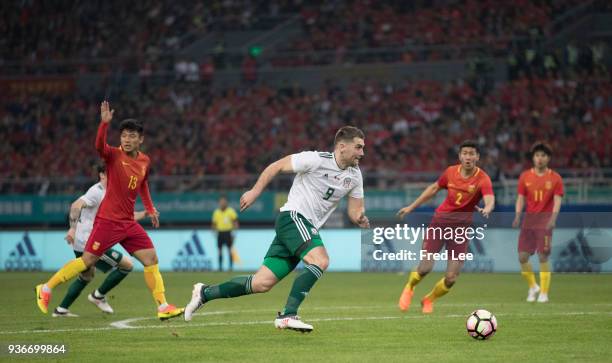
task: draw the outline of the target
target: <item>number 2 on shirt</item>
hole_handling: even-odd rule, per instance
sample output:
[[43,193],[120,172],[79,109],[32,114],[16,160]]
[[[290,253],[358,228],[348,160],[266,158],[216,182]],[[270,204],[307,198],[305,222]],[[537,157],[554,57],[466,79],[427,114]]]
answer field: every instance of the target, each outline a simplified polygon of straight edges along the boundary
[[137,185],[138,178],[137,177],[132,175],[131,177],[130,175],[129,185],[128,183],[128,188],[133,190],[136,189]]
[[461,205],[461,203],[463,196],[461,192],[458,192],[456,195],[456,199],[455,204],[457,205]]

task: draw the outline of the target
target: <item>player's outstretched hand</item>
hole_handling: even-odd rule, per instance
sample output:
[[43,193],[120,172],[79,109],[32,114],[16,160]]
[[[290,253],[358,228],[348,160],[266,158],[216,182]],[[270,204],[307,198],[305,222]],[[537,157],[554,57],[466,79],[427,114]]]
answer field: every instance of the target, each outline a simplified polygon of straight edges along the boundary
[[252,189],[243,194],[240,199],[240,210],[241,212],[245,210],[251,206],[255,201],[259,195],[259,193],[258,193]]
[[361,214],[361,215],[357,221],[357,225],[361,228],[370,228],[370,223],[368,217],[364,215],[366,214]]
[[482,217],[489,218],[490,212],[492,211],[486,208],[483,208],[476,206],[476,210],[484,216]]
[[396,215],[401,219],[403,219],[405,216],[406,215],[412,212],[412,207],[411,209],[410,205],[399,210]]
[[65,239],[67,242],[67,243],[71,245],[74,244],[75,233],[75,229],[74,228],[70,228],[67,233],[65,237]]
[[154,228],[159,228],[160,223],[159,220],[159,213],[156,208],[155,210],[154,208],[154,212],[153,214],[147,213],[151,220],[152,224]]
[[110,106],[108,101],[103,101],[100,108],[101,110],[101,121],[105,123],[109,123],[112,119],[113,118],[114,110],[110,110]]

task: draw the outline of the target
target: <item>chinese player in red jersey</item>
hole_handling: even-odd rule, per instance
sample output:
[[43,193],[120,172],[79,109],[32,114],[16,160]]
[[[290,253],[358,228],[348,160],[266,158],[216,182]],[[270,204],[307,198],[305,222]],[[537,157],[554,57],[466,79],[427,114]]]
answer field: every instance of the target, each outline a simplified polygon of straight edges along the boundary
[[[529,284],[527,301],[532,302],[536,300],[536,296],[539,291],[538,302],[548,302],[548,295],[551,278],[551,274],[548,260],[551,250],[552,231],[555,226],[564,193],[563,183],[560,175],[548,167],[552,154],[552,148],[545,143],[538,142],[532,146],[530,154],[533,162],[533,168],[523,172],[519,179],[515,209],[515,218],[513,224],[514,229],[519,226],[522,211],[526,201],[526,213],[521,226],[518,245],[519,261],[521,265],[522,274]],[[538,286],[529,259],[537,250],[540,263],[540,286]]]
[[95,264],[106,250],[119,243],[144,265],[144,274],[145,280],[158,306],[157,316],[163,320],[181,315],[183,310],[166,302],[164,284],[158,266],[158,258],[152,242],[146,232],[134,219],[134,207],[137,195],[140,194],[147,213],[156,229],[159,225],[159,214],[153,205],[150,194],[147,180],[150,162],[150,158],[138,150],[144,140],[142,124],[133,119],[124,120],[120,125],[120,147],[111,147],[106,142],[107,129],[113,117],[114,110],[110,110],[108,102],[104,101],[101,105],[101,119],[95,143],[96,149],[105,162],[107,171],[107,191],[98,211],[91,233],[82,256],[69,262],[45,283],[36,286],[36,297],[38,306],[43,313],[47,313],[52,288],[71,279]]
[[[431,235],[426,234],[423,243],[422,249],[428,253],[438,253],[444,245],[449,255],[445,277],[438,281],[431,292],[421,300],[422,313],[433,313],[433,302],[438,298],[446,294],[454,284],[464,264],[464,260],[449,258],[467,252],[469,242],[464,234],[465,228],[470,227],[472,223],[472,215],[475,210],[479,211],[483,216],[488,217],[494,207],[494,197],[491,180],[483,170],[476,166],[479,156],[478,146],[476,142],[467,140],[460,144],[459,155],[460,164],[448,167],[436,182],[427,187],[421,195],[410,205],[401,209],[397,214],[402,218],[433,197],[442,189],[447,189],[447,196],[444,202],[437,208],[429,226],[430,230],[438,228],[444,229],[451,227],[455,231],[453,239],[444,239],[440,233]],[[409,309],[415,286],[432,270],[434,263],[433,258],[425,258],[420,261],[416,269],[412,272],[399,300],[399,307],[403,312]],[[484,209],[476,206],[484,198]]]

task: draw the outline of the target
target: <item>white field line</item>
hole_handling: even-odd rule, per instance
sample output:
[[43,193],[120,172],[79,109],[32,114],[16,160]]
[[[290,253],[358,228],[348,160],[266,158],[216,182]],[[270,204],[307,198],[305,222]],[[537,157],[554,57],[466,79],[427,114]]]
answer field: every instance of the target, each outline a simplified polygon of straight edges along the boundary
[[[109,324],[118,329],[135,329],[158,328],[163,328],[171,326],[172,328],[185,327],[227,326],[238,325],[249,325],[272,324],[273,320],[257,321],[214,322],[204,323],[187,323],[183,325],[169,325],[168,323],[153,325],[147,325],[133,326],[129,323],[145,320],[149,320],[152,318],[146,317],[122,320]],[[423,315],[377,316],[355,317],[341,317],[319,318],[307,319],[308,322],[345,321],[380,320],[417,319],[422,319],[431,317],[438,318],[457,318],[466,317],[466,314],[447,314],[445,315]],[[542,316],[552,315],[561,316],[603,315],[612,315],[612,311],[608,312],[588,312],[578,311],[576,312],[540,313],[524,313],[514,314],[510,313],[494,314],[497,316],[515,316],[519,317]],[[193,315],[218,315],[230,313],[230,311],[215,312],[195,314]]]
[[[138,321],[155,319],[150,317],[138,317],[114,322],[106,327],[52,329],[36,330],[6,331],[0,331],[0,335],[21,334],[57,333],[70,332],[84,332],[135,329],[189,328],[194,327],[237,326],[272,324],[272,320],[222,322],[173,324],[168,323],[153,325],[146,325],[132,326],[131,323]],[[317,318],[307,319],[308,322],[353,321],[361,321],[406,320],[432,318],[456,318],[465,317],[465,314],[455,314],[437,315],[410,315],[388,316],[343,317]],[[612,311],[577,311],[573,312],[531,313],[510,313],[494,314],[498,316],[528,317],[535,316],[548,316],[552,315],[559,316],[612,315]],[[270,311],[267,309],[252,310],[218,311],[201,313],[196,315],[204,316],[209,315],[220,315],[233,313]],[[309,309],[312,310],[323,310],[330,311],[354,308],[364,308],[367,306],[353,307],[340,307],[331,308]]]

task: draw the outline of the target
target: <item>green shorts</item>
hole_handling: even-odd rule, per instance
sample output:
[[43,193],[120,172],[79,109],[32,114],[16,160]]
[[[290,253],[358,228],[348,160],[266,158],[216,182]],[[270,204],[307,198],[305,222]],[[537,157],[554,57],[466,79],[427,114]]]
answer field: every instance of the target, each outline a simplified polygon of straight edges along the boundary
[[[97,269],[105,273],[109,271],[118,266],[123,256],[122,252],[112,249],[108,249],[105,253],[101,255],[95,266]],[[82,256],[84,252],[74,251],[75,256],[78,258]]]
[[316,228],[302,215],[294,211],[286,211],[280,213],[277,218],[275,224],[275,229],[276,235],[265,256],[263,264],[271,270],[280,281],[283,278],[292,271],[309,251],[316,247],[320,246],[324,247],[323,242]]

